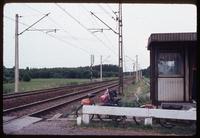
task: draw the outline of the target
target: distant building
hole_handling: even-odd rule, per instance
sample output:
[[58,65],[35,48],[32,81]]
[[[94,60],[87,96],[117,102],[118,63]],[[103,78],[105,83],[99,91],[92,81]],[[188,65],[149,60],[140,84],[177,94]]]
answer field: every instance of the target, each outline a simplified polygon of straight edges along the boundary
[[151,34],[148,41],[148,50],[150,50],[150,96],[152,103],[158,105],[164,102],[191,102],[192,100],[196,100],[196,85],[197,61],[196,57],[197,49],[197,33],[159,33],[157,34]]

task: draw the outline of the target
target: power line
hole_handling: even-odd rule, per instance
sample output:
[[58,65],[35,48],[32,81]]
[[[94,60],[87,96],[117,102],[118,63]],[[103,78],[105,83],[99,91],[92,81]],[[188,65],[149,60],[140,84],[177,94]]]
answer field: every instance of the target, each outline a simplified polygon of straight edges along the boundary
[[135,62],[134,59],[133,59],[130,57],[126,55],[125,55],[130,61]]
[[[103,33],[104,37],[110,42],[112,47],[115,48],[111,41],[107,36],[105,33]],[[100,26],[96,20],[96,19],[93,18],[95,22],[98,26],[100,29]],[[113,51],[115,55],[119,55],[114,51]],[[91,12],[89,11],[88,11],[89,13]]]
[[[48,17],[51,21],[52,22],[59,27],[62,28],[63,32],[66,33],[66,34],[71,36],[73,38],[71,39],[78,40],[78,39],[73,36],[69,31],[67,31],[59,24],[52,18],[49,16]],[[32,10],[34,10],[36,12],[43,14],[41,11],[37,10],[36,9],[31,7],[32,6],[28,6],[26,3],[25,6],[26,6]],[[79,44],[83,45],[82,44],[82,43],[79,42]],[[87,50],[80,48],[85,51]],[[90,54],[88,51],[86,52]],[[61,38],[60,40],[62,40]],[[71,42],[70,44],[72,44]],[[77,41],[76,40],[76,42],[77,42]],[[69,43],[69,42],[68,41],[68,43]]]
[[41,18],[37,21],[24,30],[20,33],[17,35],[20,35],[26,31],[33,26],[43,19],[51,13],[48,13],[46,14]]
[[[46,34],[47,35],[48,35],[53,38],[65,43],[68,44],[68,45],[73,47],[74,48],[75,47],[83,51],[88,54],[92,54],[86,50],[75,45],[69,42],[54,36],[50,34],[45,33],[43,30],[38,30],[38,31]],[[11,20],[14,21],[16,20],[12,18],[7,16],[3,16],[6,17],[6,18]],[[26,23],[18,22],[21,24],[27,26],[31,26],[26,24],[24,24]],[[35,28],[31,27],[34,29],[37,29]]]
[[106,26],[116,34],[119,34],[113,29],[106,23],[97,16],[92,12],[91,11],[89,12],[99,20]]
[[104,7],[100,5],[100,4],[97,5],[110,17],[115,20],[115,18],[104,8],[102,8]]
[[113,11],[111,7],[107,4],[105,5],[111,10],[114,15],[116,15],[117,12]]
[[49,34],[46,34],[52,37],[65,43],[77,48],[80,49],[85,52],[89,54],[92,54],[86,50],[75,45],[69,42],[54,36]]
[[65,12],[63,13],[65,13],[69,16],[74,20],[81,26],[85,29],[87,30],[87,27],[86,27],[78,20],[74,17],[68,12],[66,10],[56,3],[55,3],[57,6],[58,7],[63,11]]
[[[68,12],[60,6],[61,5],[56,4],[59,8],[63,10],[66,14],[72,18],[80,25],[86,30],[88,31],[87,27],[84,26],[80,21],[75,18]],[[77,39],[73,37],[73,35],[69,32],[67,31],[55,21],[49,16],[48,17],[54,24],[63,29],[63,30],[66,34],[71,35],[73,39],[77,40]],[[106,45],[101,39],[96,36],[97,35],[91,34],[94,36],[103,44],[105,44],[103,45],[107,47],[105,48],[107,48],[112,52],[115,54],[117,53],[111,49],[107,46]],[[43,14],[42,12],[34,8],[33,8],[30,6],[26,4],[24,4],[26,7],[36,12]],[[85,10],[89,12],[88,9],[87,9],[84,7]],[[107,40],[109,40],[108,37]],[[90,30],[89,32],[91,33]],[[105,34],[104,35],[105,37]]]
[[[49,16],[48,17],[51,21],[52,22],[59,27],[62,28],[63,32],[67,33],[67,34],[72,36],[71,33],[67,31],[60,25],[52,18]],[[43,14],[42,12],[26,4],[23,4],[23,5],[32,10],[38,13]],[[73,38],[74,37],[72,37],[72,38]]]
[[[103,34],[106,39],[110,42],[112,47],[115,48],[112,43],[110,39],[109,39],[105,33],[104,34],[102,30],[102,32]],[[95,20],[97,19],[94,19],[95,23],[100,27],[98,28],[101,28],[97,21]],[[112,52],[116,55],[118,54],[114,51]],[[91,11],[87,11],[90,13],[91,15]],[[109,28],[109,30],[110,30],[110,29]]]
[[[15,22],[15,19],[12,18],[5,15],[2,16],[4,17]],[[23,24],[21,25],[27,26],[27,25],[19,21],[18,23]]]
[[[66,30],[60,25],[52,18],[49,16],[48,15],[49,20],[57,26],[61,28],[62,28],[63,32],[69,35],[72,35],[70,36],[74,39],[73,35],[68,31]],[[26,4],[23,4],[23,5],[32,10],[38,13],[43,14],[42,12]]]
[[32,10],[36,12],[44,14],[42,12],[28,5],[24,3],[23,6],[25,6]]
[[[90,11],[82,5],[82,8],[91,15]],[[104,37],[111,43],[113,43],[111,41],[107,36],[107,34],[106,36],[103,32]],[[96,25],[100,28],[100,26],[96,20],[97,19],[91,18],[94,19]],[[92,20],[91,19],[92,23],[93,24],[94,24]],[[112,46],[113,46],[113,45],[112,44]]]
[[78,23],[78,24],[88,32],[93,35],[97,40],[98,38],[99,43],[100,42],[107,48],[112,52],[114,53],[112,49],[109,49],[111,48],[107,46],[101,39],[91,32],[90,32],[86,26],[82,24],[79,20],[74,17],[68,12],[66,10],[56,3],[55,3],[57,7],[59,7],[63,12],[64,10],[64,14],[65,13]]

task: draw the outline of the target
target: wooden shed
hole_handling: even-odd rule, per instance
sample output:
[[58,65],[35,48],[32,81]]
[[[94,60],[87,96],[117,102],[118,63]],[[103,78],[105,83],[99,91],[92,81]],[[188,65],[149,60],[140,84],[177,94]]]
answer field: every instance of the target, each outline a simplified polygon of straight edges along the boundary
[[192,100],[196,100],[196,84],[197,60],[196,56],[197,50],[197,33],[159,33],[157,34],[152,34],[149,38],[147,47],[150,52],[150,97],[153,104],[158,105],[164,102],[191,102]]

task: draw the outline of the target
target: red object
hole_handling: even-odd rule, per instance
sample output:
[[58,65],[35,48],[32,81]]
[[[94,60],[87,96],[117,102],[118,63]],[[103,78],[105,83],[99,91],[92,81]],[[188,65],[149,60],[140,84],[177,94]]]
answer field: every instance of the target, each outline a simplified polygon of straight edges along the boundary
[[81,102],[82,105],[90,105],[94,104],[94,101],[92,99],[86,98],[84,99],[82,99]]
[[144,108],[153,109],[157,107],[151,104],[146,104],[139,107]]
[[108,100],[108,95],[102,95],[101,97],[100,95],[100,100],[101,102],[106,103]]

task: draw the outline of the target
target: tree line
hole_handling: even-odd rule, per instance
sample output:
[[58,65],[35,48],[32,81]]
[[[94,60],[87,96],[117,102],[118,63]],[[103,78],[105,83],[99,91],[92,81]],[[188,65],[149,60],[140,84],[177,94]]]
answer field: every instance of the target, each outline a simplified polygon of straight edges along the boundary
[[[91,73],[93,78],[99,78],[100,74],[100,65],[95,65],[97,66],[93,66],[92,69],[88,66],[84,67],[70,68],[31,68],[27,67],[26,69],[19,69],[19,80],[22,81],[30,81],[32,77],[33,78],[81,78],[88,79],[91,77]],[[117,77],[118,75],[118,66],[115,65],[105,64],[103,65],[102,66],[102,76],[105,77]],[[3,82],[6,83],[10,82],[14,82],[14,76],[15,72],[14,71],[14,67],[12,68],[6,68],[4,65],[3,67]]]
[[[92,77],[95,78],[99,78],[100,74],[100,65],[97,65],[92,67],[92,71],[91,68],[88,66],[84,67],[70,68],[31,68],[27,67],[26,69],[19,69],[19,80],[22,81],[30,81],[32,77],[33,79],[35,78],[78,78],[89,79],[91,76],[91,71],[92,73]],[[118,66],[109,64],[105,64],[103,65],[102,66],[102,76],[105,77],[118,77]],[[12,68],[6,68],[4,65],[3,67],[3,82],[6,83],[10,83],[14,82],[14,76],[15,72],[14,71],[14,67]],[[150,78],[150,67],[146,68],[148,69],[142,69],[142,72],[143,76]],[[124,75],[134,74],[132,72],[125,72]]]

